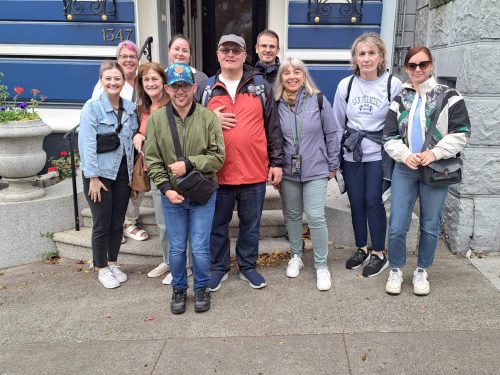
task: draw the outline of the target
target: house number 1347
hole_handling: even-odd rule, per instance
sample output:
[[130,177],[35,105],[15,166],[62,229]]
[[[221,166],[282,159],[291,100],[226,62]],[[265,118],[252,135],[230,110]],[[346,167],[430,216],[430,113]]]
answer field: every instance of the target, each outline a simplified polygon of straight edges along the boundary
[[125,40],[129,40],[133,29],[120,29],[108,28],[104,28],[100,31],[102,31],[102,40],[105,42],[112,42],[116,40],[120,40],[121,41]]

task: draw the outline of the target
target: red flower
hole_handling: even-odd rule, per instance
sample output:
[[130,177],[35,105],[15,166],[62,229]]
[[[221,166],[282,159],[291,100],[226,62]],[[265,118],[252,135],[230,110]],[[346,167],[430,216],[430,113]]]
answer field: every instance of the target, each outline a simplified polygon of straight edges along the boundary
[[67,157],[68,156],[68,152],[64,151],[61,151],[60,154],[61,157]]
[[40,90],[36,89],[32,89],[31,91],[33,96],[37,96],[36,95],[40,94]]
[[55,166],[50,166],[52,167],[48,167],[47,172],[53,172],[57,171],[57,167]]
[[14,90],[17,95],[19,95],[23,93],[24,93],[24,89],[21,87],[14,87]]

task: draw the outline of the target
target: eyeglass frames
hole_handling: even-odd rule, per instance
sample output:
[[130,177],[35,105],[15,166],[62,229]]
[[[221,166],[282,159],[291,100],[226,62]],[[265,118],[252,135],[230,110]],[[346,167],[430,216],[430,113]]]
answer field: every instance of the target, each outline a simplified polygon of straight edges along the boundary
[[260,44],[258,45],[260,48],[273,50],[277,49],[277,45],[269,44]]
[[123,54],[119,55],[119,58],[125,60],[133,60],[138,59],[137,55],[132,55]]
[[414,71],[418,68],[417,67],[421,69],[422,70],[424,70],[428,68],[431,62],[429,61],[423,61],[419,63],[407,63],[406,66],[409,70]]
[[218,51],[222,53],[223,55],[227,55],[231,52],[236,56],[240,55],[244,50],[237,48],[220,48]]
[[193,86],[192,85],[184,84],[174,84],[167,87],[174,92],[178,92],[180,88],[183,92],[189,92]]

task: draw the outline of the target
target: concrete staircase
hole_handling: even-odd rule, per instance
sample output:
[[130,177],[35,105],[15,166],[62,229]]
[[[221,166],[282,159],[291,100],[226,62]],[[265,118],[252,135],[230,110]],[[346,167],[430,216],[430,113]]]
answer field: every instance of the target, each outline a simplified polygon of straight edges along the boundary
[[[147,193],[141,205],[138,225],[150,233],[149,239],[145,241],[137,241],[127,238],[126,243],[122,244],[119,258],[121,263],[144,264],[152,264],[159,263],[162,259],[162,252],[159,237],[159,231],[156,225],[151,193]],[[288,243],[284,237],[285,229],[281,207],[281,200],[278,192],[271,187],[267,185],[266,197],[261,222],[259,253],[266,253],[283,252],[289,250]],[[56,233],[54,237],[58,250],[61,256],[72,259],[81,259],[85,260],[92,259],[91,240],[92,216],[89,208],[85,207],[81,210],[82,226],[80,231],[70,230],[63,232]],[[233,256],[238,230],[239,222],[236,211],[230,224],[231,250]]]
[[[127,238],[126,243],[121,246],[119,259],[121,263],[138,264],[157,264],[162,261],[162,254],[158,230],[155,222],[152,198],[150,193],[147,193],[140,209],[139,225],[150,233],[149,239],[145,241],[137,241]],[[330,241],[334,242],[335,246],[331,243],[329,248],[339,252],[344,248],[347,255],[355,245],[351,223],[350,208],[347,194],[340,195],[336,182],[332,179],[328,186],[327,197],[325,206],[329,236]],[[281,200],[278,192],[268,185],[261,222],[259,253],[267,253],[284,252],[289,250],[289,245],[285,238],[285,227],[281,207]],[[54,234],[54,240],[61,256],[72,259],[80,259],[87,260],[92,259],[91,240],[92,217],[88,206],[81,209],[82,225],[81,231],[70,230]],[[418,237],[418,218],[414,213],[407,241],[407,248],[409,253],[415,253]],[[230,223],[231,251],[233,256],[238,230],[239,222],[236,211]],[[311,247],[310,241],[306,241],[306,249]],[[385,209],[389,215],[390,208],[388,205]]]

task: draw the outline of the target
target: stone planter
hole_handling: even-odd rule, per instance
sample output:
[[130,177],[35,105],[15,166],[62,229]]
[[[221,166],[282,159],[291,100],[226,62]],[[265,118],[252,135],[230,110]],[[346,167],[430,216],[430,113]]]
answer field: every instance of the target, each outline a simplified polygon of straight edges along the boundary
[[45,193],[44,189],[36,186],[32,185],[33,177],[44,167],[46,160],[46,154],[42,147],[45,136],[51,133],[51,129],[41,120],[30,120],[28,121],[16,121],[0,124],[0,174],[5,182],[10,185],[6,188],[0,190],[0,202],[10,202],[31,200],[43,197]]

